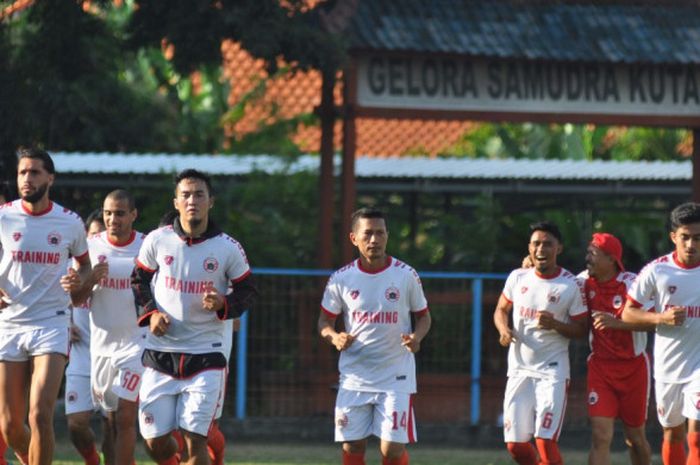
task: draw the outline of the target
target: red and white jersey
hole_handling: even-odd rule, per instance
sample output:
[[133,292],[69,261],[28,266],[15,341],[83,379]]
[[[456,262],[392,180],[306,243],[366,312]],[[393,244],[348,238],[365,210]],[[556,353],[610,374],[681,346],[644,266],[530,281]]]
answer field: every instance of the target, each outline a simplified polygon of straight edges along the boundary
[[[642,354],[646,348],[647,334],[643,331],[632,331],[613,329],[606,329],[602,330],[596,329],[591,325],[589,340],[592,355],[598,360],[625,360],[632,359]],[[592,317],[593,312],[603,312],[611,314],[619,320],[626,301],[627,294],[637,274],[629,272],[622,272],[608,281],[602,283],[588,276],[588,271],[583,271],[578,277],[585,280],[585,287],[588,307]]]
[[22,331],[31,329],[68,326],[70,318],[69,309],[70,297],[60,286],[60,277],[66,273],[70,256],[81,258],[87,254],[86,235],[82,221],[77,214],[51,201],[47,211],[34,214],[24,208],[20,199],[0,206],[0,243],[3,252],[0,262],[0,287],[8,293],[12,303],[0,312],[0,331]]
[[105,231],[88,238],[88,246],[91,262],[95,264],[106,262],[109,268],[108,276],[100,281],[93,289],[90,309],[91,353],[95,355],[108,356],[124,356],[142,350],[144,339],[145,329],[138,326],[134,296],[131,286],[131,275],[140,249],[145,237],[141,232],[133,231],[128,243],[118,245],[111,242]]
[[216,313],[203,309],[202,300],[207,288],[211,285],[222,295],[226,295],[229,283],[244,280],[250,273],[249,264],[242,246],[227,234],[222,233],[202,241],[192,242],[181,239],[170,225],[151,232],[145,239],[138,256],[138,266],[155,273],[152,283],[154,299],[159,311],[166,313],[170,318],[170,324],[165,335],[157,337],[148,332],[145,348],[166,352],[180,352],[194,354],[224,351],[224,333],[227,327]]
[[570,374],[570,365],[568,353],[569,339],[554,330],[546,330],[537,327],[537,312],[546,311],[551,312],[556,320],[567,323],[573,318],[587,318],[587,310],[583,282],[568,271],[562,268],[552,276],[542,276],[533,268],[513,270],[507,279],[502,294],[513,306],[513,332],[515,340],[510,346],[508,357],[508,376],[526,376],[559,380],[568,379]]
[[628,296],[636,305],[641,306],[640,302],[653,301],[655,305],[649,310],[660,313],[672,306],[681,306],[687,310],[686,322],[681,326],[657,325],[654,345],[654,376],[656,380],[668,383],[684,383],[700,376],[700,295],[698,283],[700,283],[700,265],[689,269],[676,260],[675,252],[656,259],[643,268],[629,290]]
[[342,314],[346,332],[355,337],[354,343],[340,354],[339,367],[341,388],[358,391],[415,393],[416,389],[415,361],[414,354],[406,350],[401,344],[401,334],[411,334],[411,313],[419,314],[428,311],[427,303],[419,277],[415,270],[399,260],[389,257],[387,267],[375,272],[364,271],[358,259],[335,272],[330,278],[325,289],[321,307],[324,312],[334,318]]

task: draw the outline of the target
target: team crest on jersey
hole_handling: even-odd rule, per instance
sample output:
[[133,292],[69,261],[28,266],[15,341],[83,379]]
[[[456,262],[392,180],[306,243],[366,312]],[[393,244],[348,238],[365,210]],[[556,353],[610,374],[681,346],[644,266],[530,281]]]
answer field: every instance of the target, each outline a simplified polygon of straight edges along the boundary
[[98,264],[99,263],[105,263],[107,259],[106,255],[102,254],[97,257]]
[[620,295],[615,295],[612,300],[612,304],[615,309],[618,309],[623,305],[624,301],[623,297]]
[[72,403],[76,402],[78,399],[78,394],[74,391],[69,391],[66,397],[67,398],[67,402]]
[[174,257],[170,255],[166,255],[164,258],[164,261],[166,265],[170,265],[173,263],[174,259]]
[[393,302],[394,302],[398,301],[400,297],[400,293],[398,288],[392,286],[388,288],[387,288],[385,292],[385,297],[388,301]]
[[13,238],[16,242],[20,240],[22,236],[22,233],[20,232],[14,232],[12,235]]
[[358,290],[352,290],[350,293],[351,298],[354,300],[356,300],[360,293],[360,291]]
[[218,261],[214,258],[212,257],[208,257],[210,258],[205,259],[203,264],[204,270],[210,273],[214,272],[218,269],[219,265]]
[[52,232],[48,234],[47,239],[49,245],[56,246],[60,244],[61,240],[61,235],[56,232]]
[[557,293],[553,292],[552,292],[547,295],[547,301],[554,304],[558,303],[560,299],[560,297]]
[[529,287],[523,286],[522,285],[520,292],[522,293],[520,294],[525,294],[527,292],[528,288]]
[[344,414],[338,414],[336,417],[336,425],[341,428],[347,427],[348,423],[348,417]]
[[597,392],[593,390],[593,391],[590,392],[588,396],[588,401],[589,405],[593,405],[597,404],[598,400],[599,400],[599,396]]
[[149,412],[144,412],[143,416],[144,418],[144,424],[149,425],[150,425],[154,423],[154,419],[153,414],[152,414]]
[[673,285],[669,286],[668,285],[668,290],[670,294],[674,294],[676,292],[677,288],[677,286]]

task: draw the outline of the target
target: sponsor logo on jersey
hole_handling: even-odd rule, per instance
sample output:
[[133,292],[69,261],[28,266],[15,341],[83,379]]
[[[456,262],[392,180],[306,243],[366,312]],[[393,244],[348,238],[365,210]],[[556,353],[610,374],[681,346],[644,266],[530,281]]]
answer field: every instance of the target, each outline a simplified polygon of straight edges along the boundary
[[678,287],[674,285],[670,285],[669,287],[668,285],[668,290],[670,294],[674,294],[676,292],[677,288]]
[[360,291],[358,290],[352,290],[350,293],[351,298],[354,300],[356,300],[360,293]]
[[12,235],[13,238],[16,242],[20,240],[22,236],[22,233],[20,232],[14,232]]
[[71,403],[73,403],[77,401],[78,400],[78,396],[77,392],[73,391],[69,391],[66,397],[68,402]]
[[47,237],[47,241],[49,245],[56,246],[60,244],[61,240],[61,236],[59,233],[55,232],[50,232]]
[[612,304],[615,309],[618,309],[623,305],[624,301],[623,297],[620,295],[615,295],[612,300]]
[[589,405],[594,405],[598,402],[599,398],[599,397],[598,393],[594,390],[593,390],[589,393],[588,397],[588,401]]
[[385,297],[388,301],[392,302],[396,302],[400,299],[400,294],[399,289],[393,286],[390,287],[385,290]]
[[174,259],[174,257],[170,255],[166,255],[164,258],[164,261],[166,265],[170,265],[173,263]]
[[522,286],[520,292],[522,293],[520,294],[524,294],[528,291],[528,287],[524,286]]
[[210,258],[205,259],[203,263],[204,270],[207,272],[212,273],[216,271],[218,269],[219,265],[218,261],[214,258],[212,257],[208,257]]
[[336,425],[341,428],[347,427],[348,423],[348,419],[347,415],[341,413],[337,415],[335,421],[336,421]]

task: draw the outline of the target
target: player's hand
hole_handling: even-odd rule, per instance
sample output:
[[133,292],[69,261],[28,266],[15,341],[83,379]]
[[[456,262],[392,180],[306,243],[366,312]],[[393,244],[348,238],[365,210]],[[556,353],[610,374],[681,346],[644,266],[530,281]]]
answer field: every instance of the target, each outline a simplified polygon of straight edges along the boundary
[[70,293],[79,290],[82,284],[80,276],[76,270],[72,268],[68,268],[68,274],[64,275],[60,278],[60,283],[62,287],[66,292]]
[[224,296],[217,291],[213,286],[214,285],[209,285],[203,296],[202,301],[202,305],[205,310],[215,312],[223,308],[224,306]]
[[504,347],[508,347],[511,343],[515,341],[515,338],[511,329],[507,327],[507,329],[501,332],[499,330],[499,344]]
[[167,331],[170,324],[169,316],[163,312],[157,311],[150,318],[150,324],[149,328],[152,334],[159,337],[164,335]]
[[90,281],[95,284],[99,284],[101,280],[107,278],[109,271],[109,266],[107,262],[103,261],[93,266],[90,277]]
[[71,323],[70,330],[70,341],[71,343],[75,343],[81,341],[81,337],[80,330],[76,325],[72,324]]
[[524,257],[521,264],[521,268],[531,268],[535,265],[534,264],[530,256],[531,255],[528,255]]
[[552,313],[547,311],[538,311],[536,314],[538,328],[548,330],[555,330],[556,321]]
[[619,320],[613,315],[607,312],[599,311],[593,311],[592,314],[593,323],[593,327],[598,330],[610,329],[614,329],[618,326]]
[[9,295],[4,289],[0,288],[0,309],[3,309],[9,306],[12,302],[12,301]]
[[661,313],[661,324],[672,326],[681,326],[684,324],[687,314],[686,310],[682,307],[678,306],[672,306]]
[[409,352],[413,353],[417,353],[420,349],[420,341],[416,338],[414,333],[409,334],[401,334],[401,338],[402,340],[401,345],[406,348]]
[[345,350],[351,346],[355,339],[355,337],[345,332],[340,332],[333,336],[332,340],[332,344],[333,344],[339,352]]

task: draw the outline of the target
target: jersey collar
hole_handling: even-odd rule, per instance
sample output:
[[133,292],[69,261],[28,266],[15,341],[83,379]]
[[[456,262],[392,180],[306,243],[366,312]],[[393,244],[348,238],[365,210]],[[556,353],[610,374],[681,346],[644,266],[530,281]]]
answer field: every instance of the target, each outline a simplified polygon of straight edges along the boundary
[[368,270],[363,267],[361,261],[358,257],[357,261],[357,265],[358,269],[364,273],[371,274],[377,274],[382,272],[387,269],[391,266],[393,260],[391,256],[387,256],[387,261],[385,266],[380,269],[376,270]]
[[205,232],[200,236],[196,238],[192,238],[188,236],[183,230],[178,217],[176,217],[173,222],[173,229],[178,236],[189,245],[197,244],[203,242],[208,239],[218,236],[222,232],[214,223],[211,218],[209,218],[207,228]]
[[684,264],[679,261],[677,257],[677,253],[674,251],[672,254],[672,259],[675,264],[679,267],[686,270],[695,269],[699,267],[700,267],[700,263],[694,266],[689,266]]
[[53,202],[49,200],[49,204],[47,208],[42,211],[38,212],[33,212],[26,208],[23,201],[19,199],[20,204],[23,211],[29,215],[32,216],[41,216],[48,213],[52,210],[53,206]]

